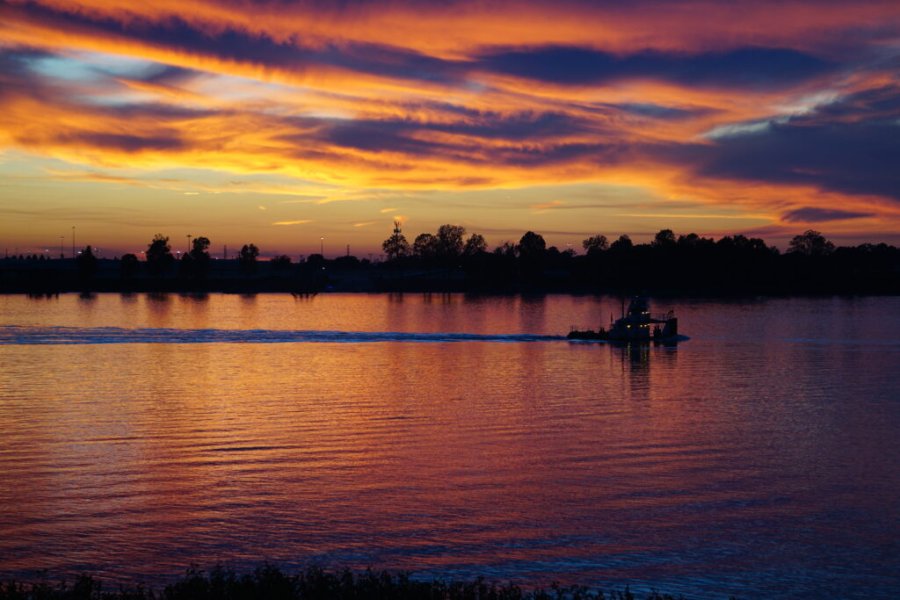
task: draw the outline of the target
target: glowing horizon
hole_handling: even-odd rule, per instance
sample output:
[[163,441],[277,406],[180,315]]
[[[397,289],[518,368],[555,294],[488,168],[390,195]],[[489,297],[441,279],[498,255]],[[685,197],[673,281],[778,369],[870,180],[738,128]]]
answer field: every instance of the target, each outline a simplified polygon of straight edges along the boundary
[[174,0],[124,7],[100,0],[0,0],[0,243],[27,253],[69,247],[73,225],[79,245],[92,244],[115,254],[142,251],[155,233],[167,235],[178,248],[189,234],[210,237],[215,250],[253,242],[267,255],[317,253],[323,237],[327,255],[377,253],[397,217],[409,238],[451,222],[484,235],[492,247],[532,229],[563,250],[596,233],[644,241],[663,228],[715,237],[742,232],[779,245],[806,229],[818,229],[837,243],[900,242],[900,84],[900,10],[894,2],[757,2],[749,4],[639,2],[615,7],[573,0],[551,2],[309,2]]

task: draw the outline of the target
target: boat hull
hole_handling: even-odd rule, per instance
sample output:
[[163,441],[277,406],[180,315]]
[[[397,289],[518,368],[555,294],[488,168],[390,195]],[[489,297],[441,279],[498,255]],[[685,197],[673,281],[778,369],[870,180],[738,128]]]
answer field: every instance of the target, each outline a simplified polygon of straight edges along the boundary
[[677,334],[673,335],[644,338],[611,336],[609,332],[588,330],[573,330],[567,334],[566,339],[574,341],[587,341],[604,342],[618,344],[628,344],[632,343],[645,344],[668,344],[686,340],[687,336],[682,336]]
[[[667,319],[652,319],[648,318],[638,321],[622,319],[616,322],[610,330],[601,329],[597,331],[591,330],[572,330],[566,337],[571,340],[598,341],[625,343],[665,343],[676,342],[684,337],[679,336],[677,318],[671,317]],[[650,324],[657,325],[652,330]],[[662,328],[657,327],[662,324]]]

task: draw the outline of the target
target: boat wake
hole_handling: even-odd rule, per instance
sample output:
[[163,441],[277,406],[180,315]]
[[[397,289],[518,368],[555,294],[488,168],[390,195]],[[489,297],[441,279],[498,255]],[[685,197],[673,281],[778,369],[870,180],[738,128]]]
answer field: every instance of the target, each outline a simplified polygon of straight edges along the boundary
[[655,339],[631,341],[627,340],[615,340],[603,338],[578,336],[570,335],[565,338],[571,343],[576,344],[605,344],[617,346],[649,344],[662,345],[672,345],[679,342],[684,342],[692,339],[688,336],[679,334],[664,339],[656,340]]
[[527,342],[558,341],[565,337],[530,334],[491,334],[340,331],[294,330],[240,330],[218,329],[129,328],[109,327],[90,328],[70,327],[40,327],[0,326],[0,345],[60,345],[93,344],[141,344],[154,343],[177,344],[220,343],[368,343],[401,342],[436,343],[469,342],[515,343]]

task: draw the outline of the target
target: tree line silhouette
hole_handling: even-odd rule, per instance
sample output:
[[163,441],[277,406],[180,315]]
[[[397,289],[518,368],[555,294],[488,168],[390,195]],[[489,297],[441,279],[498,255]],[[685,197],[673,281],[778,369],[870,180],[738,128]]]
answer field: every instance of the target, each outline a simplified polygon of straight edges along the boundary
[[535,292],[697,294],[900,293],[900,250],[884,243],[837,247],[818,231],[809,230],[792,238],[785,253],[757,238],[729,234],[717,240],[692,233],[677,236],[671,229],[660,230],[649,243],[636,244],[625,234],[611,241],[601,233],[582,240],[582,253],[547,245],[542,235],[529,230],[516,242],[506,241],[490,250],[482,234],[468,233],[462,225],[443,224],[433,233],[419,233],[410,244],[397,220],[390,235],[382,244],[385,260],[376,262],[348,255],[329,260],[317,253],[294,262],[284,254],[260,260],[261,250],[253,243],[243,245],[233,260],[212,260],[209,237],[193,237],[189,250],[176,258],[167,237],[159,233],[149,242],[143,261],[131,253],[115,259],[99,259],[88,245],[71,261],[19,256],[0,260],[0,292],[89,290],[104,291],[289,291],[306,293],[332,289],[348,291],[458,291],[494,293]]
[[[540,234],[528,230],[516,243],[507,241],[488,251],[483,237],[475,232],[465,239],[466,230],[462,226],[442,225],[435,234],[422,233],[409,245],[402,232],[401,224],[395,221],[392,235],[383,242],[387,268],[414,274],[393,283],[397,286],[440,287],[441,281],[433,277],[437,269],[449,270],[449,275],[463,273],[464,289],[488,291],[536,291],[692,293],[701,294],[734,293],[900,293],[900,250],[887,244],[863,244],[852,247],[837,247],[818,231],[810,230],[793,237],[784,253],[759,238],[731,235],[715,240],[692,233],[677,236],[671,229],[660,230],[648,244],[634,244],[627,234],[611,241],[601,233],[582,240],[583,254],[548,246]],[[416,279],[416,267],[423,270]]]

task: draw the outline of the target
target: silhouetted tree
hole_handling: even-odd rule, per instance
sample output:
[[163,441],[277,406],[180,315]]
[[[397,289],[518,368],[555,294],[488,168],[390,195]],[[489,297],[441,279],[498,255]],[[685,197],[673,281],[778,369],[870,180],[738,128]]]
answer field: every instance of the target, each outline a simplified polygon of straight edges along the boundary
[[76,256],[76,263],[79,277],[83,280],[89,280],[95,275],[97,268],[97,259],[93,252],[92,246],[88,245]]
[[808,230],[802,234],[794,237],[789,244],[788,252],[800,254],[808,256],[826,256],[832,254],[835,249],[834,244],[827,240],[820,232],[813,230]]
[[258,257],[259,255],[259,250],[253,243],[243,245],[239,253],[239,263],[242,270],[247,273],[255,271]]
[[505,241],[496,247],[493,252],[495,255],[502,256],[509,258],[515,258],[517,255],[517,249],[516,245],[509,241]]
[[185,254],[182,258],[182,266],[186,275],[201,279],[205,277],[209,269],[210,257],[208,250],[210,243],[209,239],[202,236],[198,236],[192,240],[192,247],[189,253]]
[[588,256],[590,256],[605,251],[609,248],[609,244],[605,235],[595,235],[583,240],[582,245]]
[[211,242],[208,238],[201,236],[192,239],[192,248],[190,253],[193,258],[197,260],[209,260],[210,257],[208,251]]
[[160,234],[156,234],[148,247],[146,254],[146,259],[149,271],[155,275],[159,275],[173,264],[174,260],[169,243],[169,238]]
[[478,255],[486,252],[487,246],[485,238],[481,235],[473,232],[466,241],[463,250],[463,255],[469,257]]
[[132,253],[125,253],[120,260],[120,272],[123,279],[131,279],[136,274],[139,267],[139,261],[137,256]]
[[313,253],[308,256],[303,264],[308,268],[313,269],[317,269],[324,268],[326,261],[323,255],[319,253]]
[[355,256],[349,255],[341,256],[334,259],[333,263],[336,268],[345,270],[358,269],[361,265],[359,259]]
[[463,226],[446,224],[440,226],[437,233],[437,253],[438,257],[446,259],[452,259],[458,257],[462,254],[464,246],[464,236],[466,231]]
[[677,245],[681,247],[695,247],[702,238],[695,233],[691,233],[686,235],[679,235],[677,241]]
[[286,255],[280,255],[272,258],[270,262],[273,268],[277,270],[282,270],[288,268],[292,262],[290,257]]
[[545,239],[542,236],[532,231],[528,231],[521,237],[517,247],[520,278],[529,285],[535,285],[539,283],[545,266],[545,260],[548,256]]
[[617,252],[621,252],[631,250],[634,245],[630,237],[626,234],[622,234],[619,238],[610,245],[610,250]]
[[195,274],[194,265],[195,261],[189,252],[180,255],[179,268],[179,276],[183,278],[192,278]]
[[411,250],[410,246],[402,232],[401,227],[401,222],[398,220],[394,220],[394,227],[392,235],[382,243],[383,250],[386,255],[388,260],[395,260],[409,255]]
[[532,261],[540,259],[544,254],[546,250],[546,242],[542,236],[531,231],[527,231],[521,238],[517,246],[518,254],[521,259]]
[[676,240],[674,232],[670,229],[662,229],[655,236],[651,246],[658,248],[670,248],[676,244]]
[[415,238],[413,245],[413,254],[418,257],[427,260],[436,258],[438,254],[438,239],[433,235],[429,233],[422,233]]

